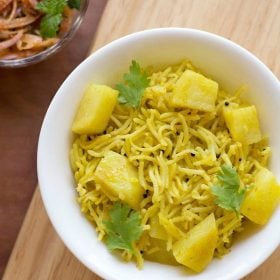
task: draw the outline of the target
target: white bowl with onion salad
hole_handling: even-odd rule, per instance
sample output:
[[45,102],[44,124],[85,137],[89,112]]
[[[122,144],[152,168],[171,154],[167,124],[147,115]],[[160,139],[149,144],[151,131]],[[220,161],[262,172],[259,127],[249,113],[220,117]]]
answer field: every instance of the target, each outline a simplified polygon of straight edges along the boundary
[[[178,252],[180,245],[185,246],[183,241],[171,239],[171,251],[179,263],[175,266],[145,260],[142,268],[137,267],[134,262],[124,262],[116,252],[111,252],[106,245],[111,249],[122,245],[110,244],[110,231],[105,225],[105,242],[100,241],[94,225],[87,220],[77,201],[77,185],[71,167],[69,154],[74,141],[78,136],[73,134],[72,129],[78,133],[88,133],[77,125],[74,130],[73,122],[81,100],[85,91],[90,83],[109,86],[120,91],[117,102],[129,104],[129,100],[122,86],[118,86],[131,65],[130,71],[137,71],[137,66],[130,61],[137,61],[148,73],[151,66],[159,69],[188,60],[196,67],[194,71],[189,63],[186,75],[194,80],[207,79],[196,72],[200,73],[212,80],[210,88],[215,90],[215,81],[224,92],[234,93],[242,86],[247,86],[243,97],[247,104],[254,105],[249,120],[255,122],[255,107],[257,111],[261,134],[269,137],[268,145],[271,150],[271,155],[267,168],[274,174],[272,181],[280,180],[280,123],[276,121],[280,110],[280,83],[270,70],[260,60],[243,48],[233,42],[214,34],[198,30],[178,28],[160,28],[135,33],[116,40],[96,51],[76,68],[63,83],[51,103],[44,120],[39,138],[37,163],[40,189],[46,210],[55,229],[68,248],[84,265],[103,278],[115,280],[144,279],[206,279],[233,280],[242,278],[264,262],[280,244],[280,209],[267,210],[265,205],[263,211],[270,211],[269,215],[263,219],[258,214],[258,209],[252,212],[252,198],[251,191],[254,186],[242,186],[235,168],[230,169],[229,165],[223,165],[217,175],[217,179],[213,185],[218,185],[226,190],[222,195],[217,186],[211,187],[213,202],[224,211],[231,211],[232,215],[253,221],[262,226],[249,222],[241,225],[245,229],[236,235],[229,252],[221,258],[215,258],[201,269],[195,267],[186,252]],[[260,141],[259,132],[251,134],[250,127],[246,135],[241,117],[239,126],[237,121],[239,116],[233,112],[223,114],[228,128],[228,133],[238,140],[253,143]],[[128,202],[134,210],[128,210],[135,214],[135,201],[126,200],[121,192],[118,199]],[[274,193],[271,198],[272,204],[276,204],[279,184],[275,183]],[[121,166],[126,156],[121,147],[122,155],[118,154],[116,159]],[[198,248],[195,243],[190,252],[199,264],[200,261],[194,248]],[[107,225],[111,215],[111,226],[114,212],[109,212],[103,224]],[[191,229],[188,234],[181,233],[190,243],[195,242],[190,236]],[[226,156],[216,155],[218,161],[228,163]],[[262,181],[264,176],[256,175],[255,187]],[[216,232],[209,236],[209,245],[211,248]],[[233,184],[240,184],[240,190],[234,194]],[[105,195],[111,200],[108,190],[113,186],[106,185]],[[183,112],[176,108],[172,112],[188,113],[189,107]],[[231,99],[220,106],[230,107]],[[109,134],[114,129],[106,128],[104,135]],[[231,180],[226,182],[226,173],[232,175]],[[196,150],[190,151],[188,157],[195,156]],[[96,180],[100,174],[92,170],[93,175]],[[149,231],[150,227],[146,225],[140,230]],[[99,156],[97,152],[90,152],[92,157]],[[217,211],[208,220],[217,218]],[[91,141],[95,136],[90,136],[84,141]],[[159,158],[164,156],[165,150],[159,153]],[[187,174],[190,170],[179,167]],[[143,105],[140,100],[134,107]],[[144,112],[150,112],[148,107],[143,108]],[[196,222],[193,230],[202,223]],[[120,204],[114,204],[114,211]],[[198,112],[190,110],[190,115]],[[111,152],[110,156],[115,156],[116,152]],[[134,227],[142,227],[136,222]],[[124,77],[134,79],[131,75]],[[248,207],[244,210],[245,201]],[[196,274],[193,270],[202,271]],[[219,105],[216,100],[215,109]],[[202,253],[201,260],[205,261]],[[106,103],[102,108],[106,110]],[[149,105],[153,106],[152,99]],[[222,186],[223,182],[228,186]],[[148,196],[144,192],[143,197]]]

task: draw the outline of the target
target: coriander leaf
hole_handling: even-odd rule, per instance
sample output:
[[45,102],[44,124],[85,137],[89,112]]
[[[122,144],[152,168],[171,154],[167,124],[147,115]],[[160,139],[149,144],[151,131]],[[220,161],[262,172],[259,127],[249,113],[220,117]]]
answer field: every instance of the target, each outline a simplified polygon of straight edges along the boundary
[[218,173],[217,177],[220,182],[226,187],[237,186],[239,187],[240,183],[239,177],[235,169],[228,165],[224,165],[221,167],[221,171]]
[[41,35],[45,38],[48,38],[55,37],[57,32],[59,28],[59,26],[62,20],[62,16],[61,14],[57,14],[55,15],[47,15],[42,18],[40,25],[40,31]]
[[139,107],[145,88],[148,87],[149,83],[146,73],[141,70],[140,66],[137,62],[133,60],[129,68],[130,72],[125,74],[124,75],[123,77],[124,83],[117,84],[116,87],[119,92],[119,95],[118,99],[121,104],[128,104],[134,108],[135,108]]
[[213,186],[212,189],[212,193],[217,197],[216,200],[217,205],[227,210],[238,212],[240,212],[240,207],[242,202],[244,198],[245,190],[240,190],[242,191],[237,192],[234,190],[229,189],[221,187],[222,186]]
[[227,210],[234,211],[239,215],[240,211],[241,204],[243,200],[245,195],[246,189],[240,189],[240,180],[235,168],[227,165],[223,165],[217,175],[217,178],[219,182],[218,185],[214,185],[211,189],[212,193],[216,196],[216,204],[221,207]]
[[124,74],[124,79],[128,84],[137,88],[146,88],[149,84],[149,82],[145,73],[142,73],[140,66],[137,62],[133,60],[131,65],[130,66],[129,71],[130,69],[130,73],[128,73]]
[[67,4],[67,0],[42,0],[44,1],[40,1],[36,6],[36,9],[46,14],[52,15],[61,14],[63,14],[62,13],[64,9]]
[[67,4],[67,0],[44,0],[40,2],[36,5],[36,9],[40,11],[46,15],[41,19],[40,26],[40,32],[42,36],[42,37],[46,38],[55,37],[58,31],[60,23],[61,23],[62,19],[62,14],[64,9]]
[[125,204],[121,204],[120,202],[116,202],[112,208],[109,212],[110,220],[104,221],[104,222],[108,236],[106,242],[107,245],[110,250],[118,249],[122,249],[134,253],[133,242],[139,239],[143,231],[141,225],[141,221],[140,214],[136,211],[132,210],[129,206]]
[[134,88],[130,88],[130,87],[123,84],[119,84],[118,86],[117,84],[117,89],[120,93],[119,97],[118,98],[119,103],[124,104],[129,103],[133,108],[137,108],[139,105],[141,101],[144,90],[143,91],[142,93],[138,92],[138,89]]
[[81,1],[79,0],[68,0],[68,4],[70,8],[79,10],[81,5]]

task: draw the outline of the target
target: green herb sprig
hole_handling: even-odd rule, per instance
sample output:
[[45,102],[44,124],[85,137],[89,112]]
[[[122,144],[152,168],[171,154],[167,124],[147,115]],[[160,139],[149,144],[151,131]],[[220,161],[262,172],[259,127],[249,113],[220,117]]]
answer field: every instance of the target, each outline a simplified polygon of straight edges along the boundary
[[36,9],[43,13],[44,15],[41,20],[40,25],[40,34],[45,38],[51,38],[56,36],[59,29],[59,26],[62,20],[63,16],[62,16],[64,8],[68,5],[71,8],[79,9],[80,7],[80,0],[42,0],[44,1],[40,1],[36,6]]
[[140,66],[137,62],[133,60],[131,64],[129,69],[129,73],[124,74],[123,78],[124,82],[116,85],[116,89],[119,91],[119,95],[118,99],[121,104],[127,104],[135,108],[139,107],[144,91],[148,86],[149,85],[149,81],[145,72],[141,70]]
[[68,4],[70,8],[79,10],[81,5],[81,0],[68,0]]
[[246,188],[240,190],[240,179],[236,169],[228,165],[223,165],[217,175],[218,183],[217,185],[213,185],[211,189],[212,193],[216,196],[216,204],[222,208],[227,209],[225,210],[235,211],[237,215],[239,215],[242,202],[243,202],[246,191]]
[[140,214],[136,211],[131,209],[128,205],[119,202],[115,202],[113,206],[109,212],[110,219],[104,222],[106,229],[107,234],[108,234],[106,242],[107,247],[111,250],[119,249],[128,251],[134,255],[133,242],[138,240],[142,234],[143,230],[141,226],[141,219]]

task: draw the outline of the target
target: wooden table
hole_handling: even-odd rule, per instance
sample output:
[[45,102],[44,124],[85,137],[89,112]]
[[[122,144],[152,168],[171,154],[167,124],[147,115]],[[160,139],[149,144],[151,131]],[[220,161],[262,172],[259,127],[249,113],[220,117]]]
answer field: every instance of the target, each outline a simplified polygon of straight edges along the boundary
[[1,180],[0,191],[0,278],[1,279],[28,208],[37,184],[36,163],[36,159],[37,143],[41,125],[43,119],[50,102],[60,85],[73,69],[87,56],[92,44],[93,38],[106,3],[106,0],[90,0],[90,4],[82,24],[71,42],[61,51],[41,63],[27,67],[18,69],[8,69],[0,68],[0,145],[1,149],[0,162],[0,176]]
[[[174,26],[197,28],[219,34],[236,42],[248,49],[268,65],[278,78],[280,77],[280,19],[279,15],[280,5],[280,0],[184,0],[109,0],[106,7],[94,42],[93,51],[107,43],[126,34],[140,30],[157,27]],[[36,189],[30,206],[16,243],[4,276],[4,280],[61,279],[73,280],[80,279],[101,279],[81,264],[65,247],[54,231],[46,215],[38,189]],[[262,266],[249,275],[244,279],[266,279],[273,280],[279,279],[280,269],[280,247]]]

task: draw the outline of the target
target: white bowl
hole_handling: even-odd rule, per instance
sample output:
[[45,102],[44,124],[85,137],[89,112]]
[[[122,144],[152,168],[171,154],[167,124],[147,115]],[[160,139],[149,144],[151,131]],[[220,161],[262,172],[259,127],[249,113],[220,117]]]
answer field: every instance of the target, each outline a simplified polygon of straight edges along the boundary
[[112,86],[121,79],[123,73],[126,72],[132,59],[137,60],[143,66],[177,63],[185,58],[189,59],[206,74],[217,80],[222,87],[231,91],[244,84],[248,85],[249,89],[248,97],[250,102],[256,105],[260,118],[262,131],[268,134],[273,152],[270,167],[280,180],[280,122],[278,121],[280,112],[280,84],[278,80],[267,67],[254,56],[243,48],[228,40],[213,34],[197,30],[176,28],[164,28],[145,31],[126,36],[113,42],[98,50],[83,62],[72,72],[59,89],[49,108],[42,126],[38,148],[38,169],[39,183],[43,200],[51,222],[66,245],[79,260],[90,269],[105,279],[124,280],[151,279],[155,280],[184,279],[206,279],[225,280],[241,278],[256,268],[276,249],[280,242],[280,211],[279,207],[267,225],[244,237],[234,244],[230,253],[220,260],[214,260],[201,274],[192,274],[181,267],[174,267],[146,261],[143,270],[138,270],[133,263],[124,263],[110,253],[102,242],[98,241],[94,228],[81,213],[79,206],[76,202],[75,184],[69,162],[69,152],[72,140],[71,127],[74,115],[86,85],[91,81]]

